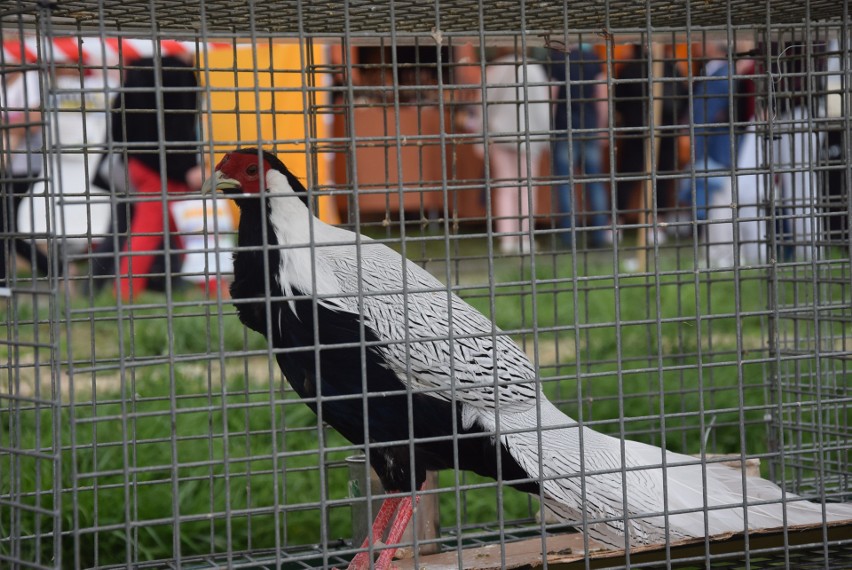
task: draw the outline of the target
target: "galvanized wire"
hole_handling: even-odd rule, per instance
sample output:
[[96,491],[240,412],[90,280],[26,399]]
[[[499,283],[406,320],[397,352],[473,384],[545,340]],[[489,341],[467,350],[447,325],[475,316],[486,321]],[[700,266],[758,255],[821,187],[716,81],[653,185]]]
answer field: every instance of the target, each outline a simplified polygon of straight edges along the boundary
[[[99,228],[99,199],[112,218],[144,201],[141,196],[94,188],[88,163],[79,196],[62,193],[77,184],[60,165],[67,156],[126,155],[135,148],[84,130],[79,146],[62,129],[62,96],[86,95],[86,75],[119,76],[127,71],[141,39],[153,47],[155,71],[179,39],[200,81],[199,128],[209,137],[225,115],[234,119],[232,132],[194,144],[208,177],[222,151],[239,146],[268,148],[304,176],[314,213],[337,208],[360,253],[368,235],[439,277],[448,307],[454,294],[475,305],[496,324],[487,337],[509,335],[528,353],[547,396],[584,427],[693,454],[704,469],[721,452],[739,461],[744,486],[748,461],[761,460],[763,476],[816,501],[849,501],[849,364],[852,359],[852,208],[852,113],[848,1],[696,3],[652,1],[637,9],[628,2],[505,5],[502,11],[482,1],[250,3],[129,1],[119,6],[77,0],[56,5],[21,1],[0,9],[3,45],[37,46],[34,62],[15,62],[3,51],[0,74],[36,68],[42,80],[43,171],[44,195],[30,189],[28,200],[85,206],[83,238],[60,231],[76,215],[61,209],[40,233],[2,235],[8,258],[13,256],[12,236],[48,246],[52,271],[45,277],[10,276],[0,304],[7,325],[0,342],[0,563],[26,568],[149,567],[342,567],[360,546],[348,535],[350,512],[373,518],[375,492],[351,497],[347,458],[363,452],[328,427],[322,405],[316,418],[303,407],[335,400],[325,393],[302,399],[281,377],[276,357],[302,350],[277,347],[240,326],[226,290],[201,293],[191,280],[229,279],[208,263],[202,270],[181,270],[178,260],[195,251],[166,239],[157,251],[164,263],[148,277],[163,280],[163,291],[129,301],[114,297],[92,267],[101,262],[120,263],[121,236]],[[464,83],[467,71],[486,76],[492,47],[513,47],[524,65],[567,65],[556,54],[577,44],[595,44],[604,70],[606,127],[592,130],[608,148],[601,172],[544,173],[514,181],[544,202],[529,217],[537,254],[501,254],[491,191],[499,186],[488,137],[509,136],[519,145],[566,136],[553,125],[543,133],[503,128],[487,135],[458,128],[467,113],[478,108],[487,124],[492,105],[463,99],[486,85]],[[496,481],[450,470],[423,496],[438,495],[440,538],[412,537],[415,563],[427,564],[422,547],[438,547],[462,565],[471,546],[496,544],[505,567],[509,543],[532,538],[545,552],[551,535],[587,531],[596,520],[587,513],[572,525],[550,521],[539,509],[540,496],[522,497],[512,489],[499,456]],[[668,539],[652,563],[628,550],[618,565],[762,566],[778,562],[828,569],[849,560],[849,540],[832,538],[826,525],[819,541],[802,547],[782,520],[783,533],[770,545],[746,535],[736,555],[719,552],[710,536],[686,556]],[[709,177],[699,168],[694,143],[708,126],[726,130],[732,153],[753,129],[756,160],[724,169],[731,194],[700,221],[698,205],[666,201],[664,193]],[[720,41],[735,80],[755,83],[755,117],[695,124],[706,51]],[[593,248],[588,204],[582,192],[571,192],[571,228],[562,225],[555,186],[606,185],[612,246]],[[663,141],[680,137],[691,146],[679,165],[624,172],[618,167],[631,141],[651,154]],[[216,237],[211,259],[222,259],[239,250],[219,208],[204,213],[205,232]],[[277,269],[265,261],[261,301],[271,339],[277,306],[299,299],[273,296]],[[515,86],[520,117],[531,119],[530,95],[536,87],[559,88],[557,80],[527,81],[522,73]],[[618,92],[638,88],[642,124],[625,123]],[[60,47],[69,39],[81,49],[102,40],[89,58],[63,62]],[[316,288],[317,223],[312,221],[306,241]],[[162,191],[158,206],[164,218],[187,197]],[[160,136],[149,150],[165,159],[170,148],[162,132],[170,115],[160,112]],[[364,321],[356,347],[363,355],[392,341],[368,341]],[[580,494],[592,502],[587,461],[581,454]],[[468,333],[453,326],[432,341],[460,342]],[[9,164],[11,128],[3,126],[2,165]],[[396,294],[413,304],[417,292],[405,278]],[[681,123],[664,124],[666,105],[681,108]],[[309,351],[319,365],[324,348],[317,329]],[[110,100],[122,87],[114,81],[93,90]],[[729,91],[725,106],[732,115],[746,98]],[[460,461],[461,426],[453,425],[454,462]],[[824,111],[834,94],[841,100],[839,116]],[[80,86],[62,87],[59,79],[77,72]],[[663,62],[681,70],[680,76],[658,75]],[[292,61],[283,61],[280,46],[297,45]],[[567,135],[570,152],[579,147],[580,129]],[[409,353],[418,345],[408,331],[400,341]],[[327,294],[310,297],[314,319]],[[497,415],[495,438],[512,433]],[[621,75],[632,63],[645,70],[634,78]],[[622,55],[625,44],[639,45],[638,57]],[[250,47],[249,58],[218,57]],[[418,389],[401,386],[410,407]],[[404,444],[414,459],[414,427]],[[756,62],[753,71],[735,69],[744,59]],[[366,387],[366,367],[352,375]],[[360,286],[359,303],[375,295]],[[630,467],[612,471],[626,481]],[[776,181],[791,180],[787,195]],[[592,567],[590,556],[573,567]],[[474,61],[457,59],[466,48]]]

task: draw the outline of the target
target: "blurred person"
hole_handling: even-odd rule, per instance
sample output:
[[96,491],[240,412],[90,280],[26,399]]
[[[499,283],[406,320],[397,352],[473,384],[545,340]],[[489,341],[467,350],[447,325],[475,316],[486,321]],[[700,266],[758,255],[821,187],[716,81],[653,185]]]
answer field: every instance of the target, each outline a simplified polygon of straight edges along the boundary
[[[648,82],[650,67],[649,56],[641,45],[633,45],[627,60],[618,66],[618,81],[614,88],[614,107],[617,117],[616,123],[620,130],[616,136],[617,158],[616,170],[622,177],[617,184],[617,195],[620,209],[630,210],[632,215],[637,209],[650,209],[654,204],[645,204],[642,191],[646,179],[652,175],[647,170],[646,144],[650,144],[649,107],[652,103]],[[662,116],[656,117],[657,127],[671,127],[682,123],[688,104],[688,91],[674,61],[670,58],[663,61],[663,78],[667,79],[662,86]],[[659,142],[659,150],[656,154],[656,173],[674,174],[678,167],[676,134],[670,128],[654,132]],[[670,178],[662,177],[657,179],[657,185],[654,190],[656,207],[664,212],[676,205],[676,190]],[[664,239],[664,234],[650,230],[658,240]],[[631,181],[628,177],[639,178]]]
[[[551,75],[558,85],[554,118],[554,130],[558,132],[552,146],[554,174],[558,177],[557,190],[558,201],[561,215],[559,219],[560,226],[568,231],[572,229],[573,169],[579,169],[581,176],[598,177],[602,174],[603,154],[603,144],[596,130],[605,128],[607,117],[607,88],[603,66],[597,55],[588,45],[575,46],[566,54],[560,51],[553,52]],[[583,182],[588,225],[595,228],[588,234],[588,246],[598,247],[613,243],[613,232],[610,228],[609,198],[606,186],[600,181]],[[561,234],[564,245],[570,246],[573,238],[572,232],[567,231]]]
[[34,245],[33,241],[24,239],[17,235],[18,210],[23,198],[29,194],[36,179],[42,172],[44,159],[41,120],[41,79],[37,70],[0,74],[0,107],[2,111],[2,127],[0,145],[3,149],[2,191],[0,195],[0,266],[0,286],[7,286],[7,274],[15,272],[17,255],[33,265],[34,274],[48,275],[50,268],[49,257]]
[[526,56],[512,48],[498,48],[493,59],[487,65],[483,88],[483,98],[487,111],[487,124],[482,118],[482,103],[472,106],[466,128],[472,132],[483,132],[488,149],[492,180],[492,209],[500,251],[505,254],[528,253],[534,250],[534,241],[529,234],[532,215],[535,211],[535,186],[531,183],[539,176],[541,155],[548,147],[551,101],[547,75],[542,65],[528,60]]
[[[806,46],[795,44],[781,44],[766,46],[771,52],[784,55],[773,60],[772,73],[775,77],[773,105],[760,114],[758,124],[771,119],[777,125],[771,140],[767,139],[753,120],[755,107],[752,74],[764,72],[755,70],[758,62],[749,58],[755,53],[751,43],[737,42],[735,101],[738,112],[738,123],[744,127],[735,129],[736,197],[731,174],[719,177],[717,189],[708,184],[713,191],[708,198],[707,226],[708,264],[715,267],[732,267],[738,262],[746,264],[767,263],[768,256],[782,261],[819,259],[827,253],[825,246],[832,242],[822,238],[831,230],[843,232],[843,225],[831,226],[832,220],[846,216],[832,216],[831,201],[827,196],[832,190],[824,185],[832,179],[813,169],[814,152],[838,156],[843,150],[831,129],[813,128],[814,117],[841,117],[839,80],[833,87],[824,87],[827,97],[813,97],[805,73],[807,65],[827,72],[826,82],[836,79],[842,66],[839,57],[805,56]],[[773,228],[772,248],[767,247],[769,227],[765,222],[770,202],[779,214]],[[843,53],[836,40],[826,46],[826,53]],[[770,166],[775,175],[766,177],[765,171]],[[735,234],[740,247],[735,249]],[[843,192],[842,183],[835,191]]]
[[26,233],[62,236],[63,263],[69,259],[69,265],[62,270],[74,274],[74,267],[70,264],[74,254],[88,251],[92,243],[103,235],[109,220],[108,196],[92,186],[91,182],[101,156],[103,144],[106,138],[106,117],[109,107],[104,74],[96,68],[84,66],[79,61],[66,64],[56,64],[51,68],[45,108],[51,109],[47,119],[51,126],[51,147],[56,152],[47,163],[47,180],[39,180],[34,183],[31,194],[21,202],[18,218],[19,230]]
[[731,123],[737,120],[737,101],[733,106],[728,103],[731,91],[735,89],[735,82],[727,56],[727,44],[723,41],[713,41],[706,44],[704,54],[707,59],[700,80],[696,81],[693,91],[693,110],[691,119],[693,126],[694,138],[692,142],[694,161],[689,167],[690,171],[694,168],[695,176],[682,180],[678,197],[680,204],[691,207],[695,205],[695,218],[705,221],[708,217],[707,209],[717,193],[724,191],[724,186],[729,184],[736,154],[736,133],[732,131]]
[[[130,300],[145,291],[158,258],[162,259],[165,242],[176,229],[170,203],[163,207],[163,201],[168,196],[197,190],[201,188],[202,174],[198,158],[198,82],[192,67],[180,57],[164,56],[159,62],[151,58],[138,59],[126,68],[121,90],[113,102],[111,133],[113,141],[125,159],[121,164],[107,164],[109,185],[117,178],[124,178],[129,186],[123,189],[144,199],[134,201],[126,221],[127,238],[119,241],[121,253],[118,257],[116,292],[123,300]],[[99,266],[93,269],[94,275],[109,275],[114,269],[108,254],[113,247],[113,238],[108,237],[96,253],[100,254]],[[122,213],[120,204],[116,230],[121,234]],[[174,255],[170,261],[174,274],[178,258]]]
[[[617,70],[617,82],[614,86],[614,97],[613,104],[616,115],[615,125],[620,129],[615,136],[616,154],[617,162],[615,166],[616,173],[620,175],[636,175],[645,172],[646,161],[644,150],[644,142],[647,119],[647,86],[639,80],[647,77],[647,63],[642,57],[642,48],[635,44],[630,50],[627,61],[619,62]],[[638,191],[638,182],[631,180],[626,180],[621,176],[616,183],[617,210],[624,210],[631,207],[632,197]]]

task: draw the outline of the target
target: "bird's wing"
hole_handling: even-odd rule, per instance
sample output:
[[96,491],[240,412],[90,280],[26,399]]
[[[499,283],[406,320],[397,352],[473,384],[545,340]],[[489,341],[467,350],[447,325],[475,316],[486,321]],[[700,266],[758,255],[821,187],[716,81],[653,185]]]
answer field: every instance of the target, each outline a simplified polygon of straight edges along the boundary
[[340,296],[320,298],[319,303],[332,310],[349,313],[359,320],[363,314],[364,325],[373,331],[382,344],[376,348],[388,366],[403,383],[437,398],[467,403],[477,408],[510,411],[526,410],[534,405],[536,396],[535,370],[525,353],[504,333],[482,314],[454,294],[449,293],[446,286],[413,262],[407,261],[385,245],[364,238],[358,255],[351,245],[316,248],[316,263],[335,276]]

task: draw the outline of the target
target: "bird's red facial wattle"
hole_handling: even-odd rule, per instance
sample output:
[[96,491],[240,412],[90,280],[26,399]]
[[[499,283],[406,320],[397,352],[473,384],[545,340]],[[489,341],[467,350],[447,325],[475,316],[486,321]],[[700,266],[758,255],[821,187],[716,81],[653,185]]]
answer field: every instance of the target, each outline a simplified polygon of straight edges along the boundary
[[209,191],[214,187],[226,193],[235,194],[241,193],[246,194],[259,194],[261,189],[261,177],[270,169],[265,160],[258,161],[258,156],[253,153],[228,153],[223,157],[215,168],[214,177],[205,184],[205,189]]

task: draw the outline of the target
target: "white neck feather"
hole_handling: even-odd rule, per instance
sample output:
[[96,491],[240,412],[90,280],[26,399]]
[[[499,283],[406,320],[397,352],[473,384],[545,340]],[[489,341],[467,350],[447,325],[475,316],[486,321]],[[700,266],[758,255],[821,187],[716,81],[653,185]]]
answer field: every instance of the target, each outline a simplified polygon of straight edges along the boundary
[[[267,174],[267,187],[270,192],[269,205],[269,219],[279,245],[284,246],[293,246],[283,248],[280,253],[281,258],[278,279],[285,293],[291,295],[293,285],[304,293],[312,294],[314,292],[326,294],[337,292],[339,286],[335,277],[323,260],[322,251],[317,245],[341,239],[336,234],[342,230],[326,224],[311,214],[308,208],[297,193],[291,186],[286,176],[277,171],[271,170]],[[317,278],[313,277],[315,268]]]
[[266,177],[267,189],[270,194],[269,205],[270,209],[269,214],[270,221],[275,231],[279,244],[284,245],[309,244],[310,228],[312,222],[316,233],[318,225],[323,223],[316,219],[311,222],[311,215],[307,207],[292,187],[284,174],[274,170],[269,170]]

